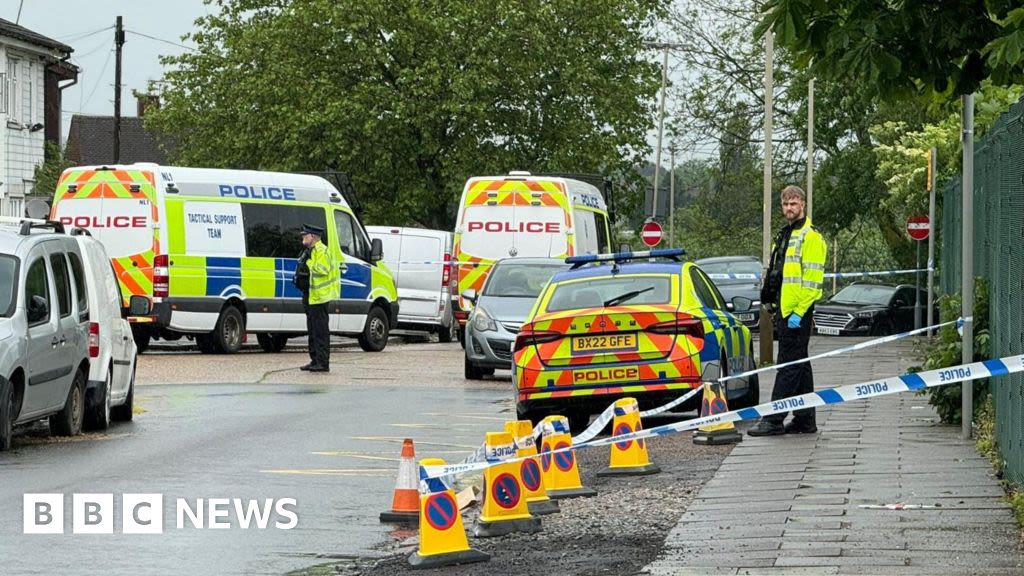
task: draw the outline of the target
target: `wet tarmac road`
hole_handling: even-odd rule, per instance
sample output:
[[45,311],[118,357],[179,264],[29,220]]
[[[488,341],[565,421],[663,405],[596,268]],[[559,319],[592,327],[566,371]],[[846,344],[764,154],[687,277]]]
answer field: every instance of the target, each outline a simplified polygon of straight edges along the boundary
[[[274,384],[189,384],[139,385],[136,405],[143,410],[132,423],[113,426],[104,434],[87,434],[70,440],[45,437],[45,425],[16,437],[14,451],[0,455],[0,574],[279,574],[351,555],[375,555],[374,546],[389,538],[390,527],[378,523],[378,513],[390,505],[402,437],[415,437],[418,455],[460,460],[478,444],[487,430],[498,429],[513,413],[508,380],[469,384],[452,374],[462,358],[458,345],[389,346],[390,354],[341,353],[344,362],[387,362],[425,374],[414,386],[336,377],[317,385],[295,370],[295,383],[288,383],[289,372],[274,371]],[[294,529],[274,528],[276,522],[288,525],[289,517],[271,512],[267,529],[242,528],[230,502],[218,507],[229,512],[216,520],[232,524],[227,529],[196,528],[187,514],[178,529],[178,499],[184,499],[193,513],[203,498],[208,512],[210,498],[266,501],[293,498],[298,522]],[[64,535],[22,534],[24,493],[64,494]],[[122,494],[161,494],[163,498],[163,534],[146,535],[122,533]],[[74,493],[113,494],[112,534],[72,534],[72,506]],[[247,362],[245,356],[145,355],[139,376],[167,363],[189,364],[237,374]],[[297,366],[301,353],[280,355]],[[433,368],[422,359],[434,357],[445,368]],[[423,382],[444,381],[438,388],[424,388]],[[334,366],[341,366],[336,352]]]

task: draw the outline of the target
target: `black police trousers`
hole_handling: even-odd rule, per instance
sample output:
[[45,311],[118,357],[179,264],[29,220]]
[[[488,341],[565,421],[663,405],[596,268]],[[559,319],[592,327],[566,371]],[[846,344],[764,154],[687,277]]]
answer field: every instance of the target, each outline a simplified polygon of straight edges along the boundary
[[308,299],[304,296],[303,300],[306,316],[309,351],[312,366],[329,368],[330,341],[328,304],[309,304]]
[[[808,346],[813,324],[813,305],[803,317],[799,328],[791,330],[788,326],[788,318],[781,318],[777,325],[779,336],[779,351],[776,363],[781,364],[809,357]],[[772,402],[814,391],[813,375],[810,362],[803,363],[778,369],[772,394]],[[815,408],[808,408],[794,411],[793,425],[800,428],[812,428],[816,426]],[[763,420],[780,423],[785,420],[788,413],[781,413],[764,417]]]

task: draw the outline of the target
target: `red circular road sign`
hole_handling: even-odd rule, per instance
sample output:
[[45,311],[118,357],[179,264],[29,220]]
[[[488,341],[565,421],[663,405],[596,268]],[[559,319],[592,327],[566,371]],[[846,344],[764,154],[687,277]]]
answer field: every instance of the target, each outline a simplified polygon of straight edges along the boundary
[[644,244],[650,247],[654,247],[658,245],[662,239],[663,235],[663,230],[661,226],[658,222],[651,220],[644,224],[641,231],[641,238]]
[[930,221],[928,216],[924,215],[916,215],[909,218],[906,225],[907,233],[913,240],[920,241],[927,239],[930,233]]

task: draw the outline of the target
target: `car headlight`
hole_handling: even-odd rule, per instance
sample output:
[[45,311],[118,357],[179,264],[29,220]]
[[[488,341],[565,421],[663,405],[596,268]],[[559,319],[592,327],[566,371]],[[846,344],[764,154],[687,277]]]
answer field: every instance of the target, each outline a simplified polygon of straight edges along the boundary
[[472,324],[474,330],[483,332],[486,331],[496,331],[497,327],[496,323],[486,312],[483,308],[477,307],[473,313]]
[[853,313],[854,317],[863,319],[867,318],[871,318],[875,316],[881,312],[877,310],[872,311],[858,312]]

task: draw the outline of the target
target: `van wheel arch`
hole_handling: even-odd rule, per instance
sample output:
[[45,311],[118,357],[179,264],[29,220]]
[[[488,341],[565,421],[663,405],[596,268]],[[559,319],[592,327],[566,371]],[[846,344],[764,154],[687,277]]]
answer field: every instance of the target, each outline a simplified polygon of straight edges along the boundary
[[20,412],[24,396],[24,391],[25,381],[23,368],[19,367],[12,374],[8,379],[8,380],[12,387],[12,391],[14,395],[14,413],[11,420],[16,420]]

